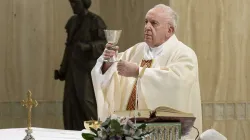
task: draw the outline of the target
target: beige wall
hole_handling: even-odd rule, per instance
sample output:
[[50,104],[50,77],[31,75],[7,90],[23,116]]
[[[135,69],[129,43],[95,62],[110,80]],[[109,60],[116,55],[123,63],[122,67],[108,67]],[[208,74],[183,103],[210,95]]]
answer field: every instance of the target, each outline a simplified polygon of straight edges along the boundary
[[53,70],[58,67],[61,59],[64,47],[65,33],[63,29],[65,23],[67,19],[71,14],[70,8],[66,0],[0,0],[0,25],[1,29],[0,38],[0,46],[1,50],[0,61],[0,109],[0,128],[11,127],[24,127],[26,115],[25,108],[20,106],[20,101],[25,98],[26,91],[30,89],[33,93],[33,97],[38,100],[40,104],[33,113],[34,118],[33,122],[35,126],[44,127],[62,127],[61,116],[61,102],[57,102],[62,100],[63,86],[63,82],[57,82],[53,80]]
[[[198,0],[159,0],[93,0],[93,4],[91,10],[101,16],[107,24],[109,29],[122,29],[123,31],[119,44],[121,51],[142,40],[142,35],[145,13],[154,5],[160,3],[170,4],[176,10],[180,17],[178,28],[177,35],[180,40],[194,49],[197,54],[199,62],[201,91],[203,106],[203,118],[204,130],[208,128],[215,128],[232,140],[238,139],[242,140],[246,140],[250,138],[250,117],[250,94],[249,96],[250,75],[246,72],[250,71],[249,63],[250,59],[249,55],[250,51],[248,45],[250,42],[250,26],[248,26],[250,19],[250,1],[246,0],[240,0],[236,1],[230,0]],[[20,106],[20,101],[25,98],[26,91],[29,89],[33,92],[33,97],[40,102],[39,106],[34,109],[33,116],[33,125],[37,127],[43,127],[62,128],[62,118],[61,103],[63,91],[63,83],[58,81],[53,80],[53,70],[59,67],[63,53],[65,36],[64,26],[67,20],[72,13],[67,0],[1,0],[0,3],[0,68],[0,128],[17,127],[25,127],[26,111],[24,107]]]
[[184,42],[193,48],[198,56],[199,66],[201,91],[203,106],[203,123],[204,130],[211,128],[215,128],[228,137],[229,140],[246,140],[250,139],[250,87],[250,77],[248,72],[250,71],[250,56],[249,58],[250,51],[249,47],[250,41],[250,28],[249,24],[250,18],[250,0],[241,0],[237,1],[229,0],[171,0],[170,4],[179,14],[181,18],[177,35]]

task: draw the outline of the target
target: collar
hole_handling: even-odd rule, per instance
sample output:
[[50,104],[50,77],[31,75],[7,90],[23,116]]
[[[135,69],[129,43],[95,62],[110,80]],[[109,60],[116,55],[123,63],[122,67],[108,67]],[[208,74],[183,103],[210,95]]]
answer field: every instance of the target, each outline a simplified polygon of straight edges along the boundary
[[159,46],[157,47],[152,48],[150,47],[146,44],[146,46],[144,48],[144,59],[147,60],[154,59],[158,57],[159,56],[160,56],[165,53],[167,49],[168,51],[168,48],[174,45],[178,40],[176,36],[175,35],[174,33],[169,39]]

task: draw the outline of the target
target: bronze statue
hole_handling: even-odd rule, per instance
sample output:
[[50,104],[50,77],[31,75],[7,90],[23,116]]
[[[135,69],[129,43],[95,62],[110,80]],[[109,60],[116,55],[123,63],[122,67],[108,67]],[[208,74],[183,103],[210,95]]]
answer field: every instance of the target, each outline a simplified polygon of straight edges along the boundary
[[68,21],[65,27],[67,33],[67,37],[65,50],[62,62],[59,70],[55,70],[54,78],[62,81],[65,80],[64,96],[63,101],[63,114],[64,126],[66,130],[81,130],[85,128],[83,122],[92,119],[97,120],[97,107],[96,102],[91,76],[91,71],[95,64],[97,59],[99,58],[103,51],[107,42],[106,41],[104,31],[106,28],[104,21],[97,15],[87,10],[91,5],[91,0],[69,0],[70,3],[73,10],[74,14]]

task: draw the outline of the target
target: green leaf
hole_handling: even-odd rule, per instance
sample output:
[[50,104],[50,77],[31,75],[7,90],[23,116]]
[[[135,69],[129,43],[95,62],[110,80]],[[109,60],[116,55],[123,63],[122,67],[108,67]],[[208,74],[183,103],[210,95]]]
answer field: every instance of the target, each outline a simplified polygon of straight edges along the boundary
[[133,136],[133,139],[136,140],[142,140],[142,138],[138,136]]
[[94,140],[95,135],[87,133],[82,133],[82,137],[86,140]]
[[101,126],[105,128],[106,130],[110,124],[111,120],[110,118],[107,118],[106,121],[101,124]]
[[111,132],[109,135],[109,137],[112,137],[116,135],[114,132]]
[[125,130],[130,130],[131,127],[128,125],[124,125],[123,128]]
[[112,128],[110,130],[111,133],[114,133],[116,130]]
[[151,134],[151,133],[155,131],[153,130],[146,132],[139,135],[139,137],[143,137],[143,136]]
[[139,136],[140,136],[140,135],[142,132],[142,130],[140,129],[138,129],[136,130],[134,135]]
[[114,129],[116,131],[114,132],[118,132],[117,133],[121,131],[121,127],[119,122],[116,120],[111,120],[111,124],[109,125],[111,125],[111,129]]
[[144,131],[147,125],[146,124],[142,124],[136,128],[138,129],[136,130],[141,129]]
[[134,139],[130,136],[125,136],[125,140],[132,140]]
[[95,132],[96,136],[98,135],[97,132],[98,131],[93,128],[91,126],[90,129],[94,134]]
[[129,136],[130,132],[129,134],[129,130],[122,130],[124,131],[124,135],[127,136]]

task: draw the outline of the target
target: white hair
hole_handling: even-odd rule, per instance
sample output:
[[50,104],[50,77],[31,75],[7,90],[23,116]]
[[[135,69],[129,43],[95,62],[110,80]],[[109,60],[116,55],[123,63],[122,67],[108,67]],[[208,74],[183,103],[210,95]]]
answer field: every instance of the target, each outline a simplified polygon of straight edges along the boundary
[[163,4],[157,4],[159,5],[155,5],[154,8],[159,8],[163,10],[164,14],[165,14],[170,17],[169,25],[170,24],[172,26],[173,26],[175,32],[177,28],[177,23],[178,17],[177,13],[171,8],[170,7]]

